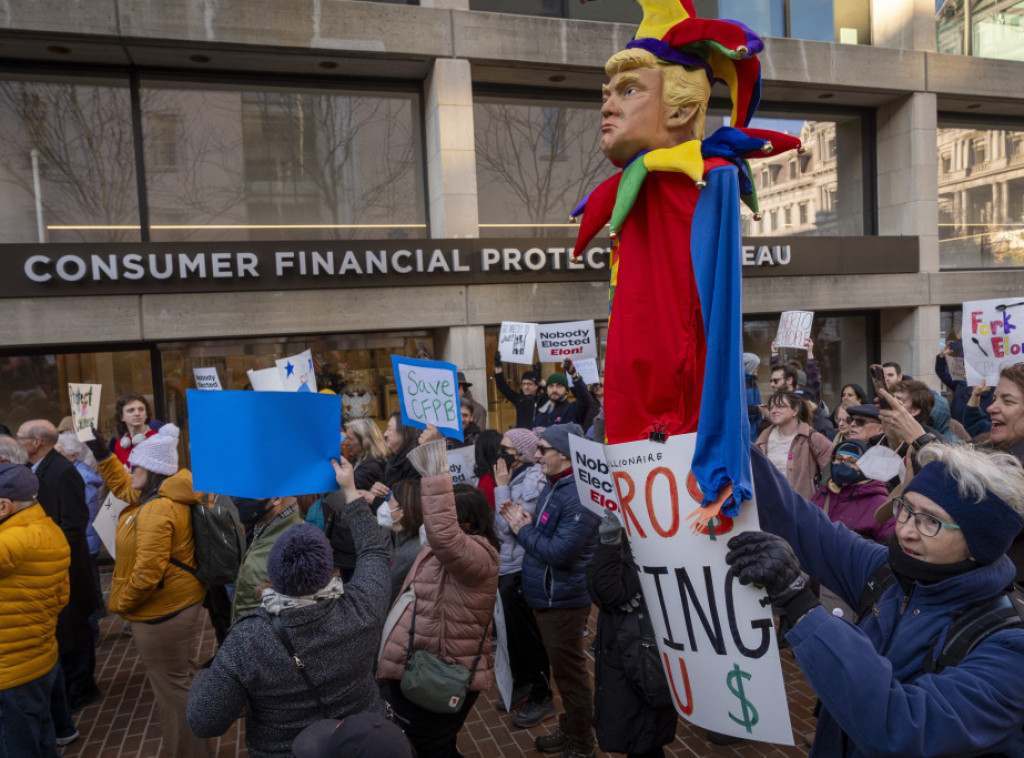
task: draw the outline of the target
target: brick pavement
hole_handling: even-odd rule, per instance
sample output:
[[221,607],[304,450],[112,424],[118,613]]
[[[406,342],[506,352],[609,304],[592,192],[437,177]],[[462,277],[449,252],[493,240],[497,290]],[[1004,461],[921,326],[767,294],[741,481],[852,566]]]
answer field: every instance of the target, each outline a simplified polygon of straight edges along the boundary
[[[120,617],[110,616],[100,621],[101,644],[97,652],[97,680],[104,696],[75,715],[81,737],[63,750],[64,758],[158,758],[161,739],[153,698],[131,640],[120,635],[125,623]],[[802,736],[813,731],[814,719],[811,713],[816,700],[797,666],[790,651],[785,650],[782,658],[796,747],[747,742],[731,746],[713,746],[705,740],[702,732],[680,719],[676,739],[665,751],[674,758],[689,758],[708,756],[804,756],[808,753]],[[555,723],[553,719],[531,730],[511,728],[511,718],[493,706],[498,696],[496,687],[479,698],[459,738],[459,748],[466,758],[519,757],[540,758],[542,754],[533,749],[533,737],[553,730]],[[244,743],[244,724],[240,720],[223,736],[214,742],[215,755],[219,758],[242,758],[248,755]],[[214,653],[213,629],[206,623],[199,644],[199,660],[206,660]],[[104,574],[104,584],[110,584],[108,568]],[[591,634],[594,626],[595,611],[591,618]],[[592,655],[589,666],[593,674]]]

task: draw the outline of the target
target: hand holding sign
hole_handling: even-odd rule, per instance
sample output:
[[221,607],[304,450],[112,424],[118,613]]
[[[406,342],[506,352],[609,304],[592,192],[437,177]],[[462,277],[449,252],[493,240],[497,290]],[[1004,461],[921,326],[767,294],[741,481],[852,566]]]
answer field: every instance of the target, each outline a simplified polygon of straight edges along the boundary
[[463,441],[463,434],[456,365],[450,363],[415,359],[392,355],[392,364],[397,387],[403,424],[424,430],[431,423],[446,436]]
[[73,428],[79,440],[86,441],[94,439],[92,427],[98,424],[99,404],[102,385],[69,383],[68,388]]
[[534,348],[536,340],[536,325],[531,323],[511,322],[502,322],[498,345],[498,350],[501,360],[506,362],[529,365],[533,361]]
[[774,345],[778,348],[790,348],[807,349],[806,343],[809,338],[813,321],[813,312],[807,311],[788,311],[781,314],[778,330]]
[[1000,298],[980,301],[964,302],[962,315],[963,347],[966,380],[969,386],[977,385],[984,378],[992,387],[998,382],[1000,373],[1003,368],[1020,362],[1024,356],[1024,330],[1018,329],[1018,322],[1024,321],[1024,301]]

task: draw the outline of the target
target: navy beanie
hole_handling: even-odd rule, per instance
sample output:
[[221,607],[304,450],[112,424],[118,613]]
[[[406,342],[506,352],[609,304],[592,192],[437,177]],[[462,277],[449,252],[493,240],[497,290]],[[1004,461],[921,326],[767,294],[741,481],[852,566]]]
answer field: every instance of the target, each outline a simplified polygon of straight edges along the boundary
[[939,461],[933,461],[924,466],[911,480],[904,492],[915,492],[929,498],[948,512],[964,536],[971,555],[979,565],[990,565],[1006,553],[1014,539],[1024,526],[1024,519],[1006,502],[987,490],[983,500],[975,501],[961,497],[956,480],[950,475],[945,464]]
[[267,565],[268,576],[274,589],[279,593],[293,597],[312,594],[326,586],[333,577],[333,554],[330,544],[322,531],[311,524],[304,523],[293,526],[280,537],[271,548]]

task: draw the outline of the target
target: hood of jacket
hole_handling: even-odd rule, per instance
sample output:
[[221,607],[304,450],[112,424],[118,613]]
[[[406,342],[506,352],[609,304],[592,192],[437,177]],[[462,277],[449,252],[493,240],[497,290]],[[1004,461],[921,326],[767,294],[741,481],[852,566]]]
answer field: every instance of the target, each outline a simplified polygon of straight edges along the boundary
[[190,506],[200,502],[198,494],[194,491],[191,471],[184,468],[163,480],[158,489],[158,495],[180,504]]

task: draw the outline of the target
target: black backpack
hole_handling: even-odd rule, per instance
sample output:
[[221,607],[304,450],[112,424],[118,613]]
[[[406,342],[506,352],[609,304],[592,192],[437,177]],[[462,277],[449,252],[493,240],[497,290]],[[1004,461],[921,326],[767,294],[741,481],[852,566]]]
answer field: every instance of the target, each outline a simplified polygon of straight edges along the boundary
[[194,575],[198,581],[208,586],[218,586],[232,583],[236,580],[246,549],[245,534],[231,497],[207,493],[202,495],[199,502],[190,506],[196,568],[171,557],[170,563]]
[[[992,598],[964,606],[956,611],[954,621],[950,624],[942,649],[936,654],[937,642],[933,644],[923,664],[923,670],[927,673],[937,673],[946,668],[957,665],[982,642],[996,632],[1011,628],[1024,628],[1024,593],[1014,585],[1004,592]],[[896,580],[888,563],[884,563],[869,577],[859,597],[856,622],[860,622],[867,614],[872,612],[876,603]]]

